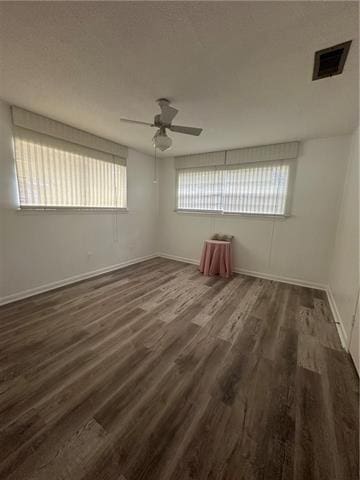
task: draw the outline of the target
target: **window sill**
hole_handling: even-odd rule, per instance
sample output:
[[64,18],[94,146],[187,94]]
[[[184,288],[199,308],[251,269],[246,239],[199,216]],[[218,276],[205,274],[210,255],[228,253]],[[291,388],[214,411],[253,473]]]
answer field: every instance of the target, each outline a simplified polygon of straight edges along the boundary
[[91,208],[85,207],[35,207],[37,206],[32,207],[21,207],[17,209],[17,214],[81,214],[108,214],[110,213],[125,214],[130,211],[126,208],[107,208],[95,207]]
[[247,217],[256,218],[284,220],[292,216],[289,214],[267,214],[245,213],[219,212],[220,211],[196,210],[188,210],[176,209],[173,211],[179,214],[192,215],[202,215],[234,217]]

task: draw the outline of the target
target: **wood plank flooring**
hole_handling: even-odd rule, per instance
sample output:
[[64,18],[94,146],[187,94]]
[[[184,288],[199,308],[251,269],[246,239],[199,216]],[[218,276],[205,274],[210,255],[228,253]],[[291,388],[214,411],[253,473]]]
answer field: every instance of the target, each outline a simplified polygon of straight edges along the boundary
[[195,266],[158,258],[0,308],[0,479],[13,480],[299,480],[358,480],[358,379],[349,357],[342,349],[324,292],[267,280],[238,275],[229,280],[199,275]]

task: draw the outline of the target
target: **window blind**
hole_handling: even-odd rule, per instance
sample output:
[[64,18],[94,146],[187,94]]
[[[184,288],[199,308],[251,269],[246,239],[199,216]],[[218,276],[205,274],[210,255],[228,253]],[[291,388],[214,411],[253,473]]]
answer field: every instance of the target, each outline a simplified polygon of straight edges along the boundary
[[[127,209],[127,201],[126,159],[110,152],[115,149],[116,153],[120,152],[111,143],[109,149],[106,141],[97,143],[106,148],[102,151],[93,148],[95,140],[91,137],[91,142],[82,141],[83,137],[79,136],[81,143],[74,143],[26,128],[14,124],[14,150],[20,202],[21,208],[84,208]],[[67,133],[71,132],[72,127],[68,128]]]
[[191,169],[189,170],[180,170],[178,174],[177,183],[177,208],[187,210],[189,209],[203,211],[219,211],[222,207],[222,171],[217,169],[201,170]]
[[286,206],[289,177],[289,164],[278,164],[272,165],[267,163],[260,166],[256,166],[250,165],[246,167],[231,168],[223,171],[223,212],[234,213],[282,215],[286,214]]
[[291,192],[291,172],[293,165],[290,160],[285,162],[268,162],[247,164],[234,166],[212,167],[201,169],[181,169],[177,171],[177,209],[187,211],[211,211],[223,213],[235,213],[269,215],[287,215],[289,211],[289,203]]

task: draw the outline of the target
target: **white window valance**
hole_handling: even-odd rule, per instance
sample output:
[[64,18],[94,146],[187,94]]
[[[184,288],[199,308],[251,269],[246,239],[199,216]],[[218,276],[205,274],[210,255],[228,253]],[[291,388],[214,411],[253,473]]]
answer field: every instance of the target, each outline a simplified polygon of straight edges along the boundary
[[299,143],[297,142],[289,142],[287,143],[283,143],[253,147],[230,150],[226,152],[226,164],[230,165],[248,163],[270,161],[287,160],[297,158]]
[[[83,154],[88,154],[89,150],[93,151],[93,156],[105,161],[111,161],[125,166],[128,154],[127,147],[87,132],[46,117],[12,105],[12,116],[15,134],[20,135],[24,138],[35,140],[41,139],[44,140],[44,136],[48,136],[47,143],[50,144],[53,140],[53,144],[61,142],[62,146],[72,151],[75,147],[78,151],[82,148],[86,149]],[[72,146],[65,147],[68,142]]]
[[221,151],[175,157],[175,168],[179,169],[194,168],[221,165],[238,165],[246,163],[286,160],[294,159],[298,157],[299,142],[295,141],[269,145],[250,147],[225,151]]
[[191,155],[175,157],[175,168],[179,169],[184,168],[192,168],[209,166],[224,165],[225,161],[225,151],[216,151],[218,152],[213,152]]

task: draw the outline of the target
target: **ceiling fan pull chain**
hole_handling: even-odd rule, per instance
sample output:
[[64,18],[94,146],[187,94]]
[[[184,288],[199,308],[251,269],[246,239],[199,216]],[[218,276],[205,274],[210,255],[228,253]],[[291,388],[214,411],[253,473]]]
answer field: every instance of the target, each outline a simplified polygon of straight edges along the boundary
[[154,147],[154,176],[153,183],[156,184],[157,182],[157,157],[156,153],[157,149],[155,144]]

